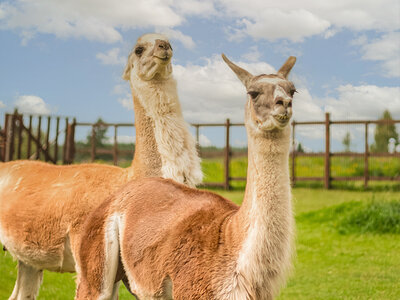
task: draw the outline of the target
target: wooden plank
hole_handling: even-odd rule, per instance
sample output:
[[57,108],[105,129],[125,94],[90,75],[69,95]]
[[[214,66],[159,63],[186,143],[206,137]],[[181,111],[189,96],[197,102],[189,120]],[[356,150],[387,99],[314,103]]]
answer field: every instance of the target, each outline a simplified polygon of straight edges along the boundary
[[312,152],[308,153],[302,152],[296,152],[296,157],[323,157],[325,156],[325,152],[314,152],[316,153]]
[[21,115],[17,115],[17,119],[19,123],[18,130],[18,141],[17,154],[17,158],[20,159],[21,159],[21,153],[23,140],[22,137],[22,130],[23,116]]
[[33,141],[36,145],[39,145],[39,151],[43,153],[47,160],[48,160],[54,163],[54,160],[46,150],[43,145],[41,145],[38,139],[34,136],[33,135],[31,131],[29,131],[29,128],[27,128],[22,124],[23,129]]
[[[45,147],[47,152],[49,152],[50,149],[49,144],[50,131],[51,123],[51,118],[49,115],[47,118],[47,128],[46,132]],[[45,159],[47,161],[48,161],[46,157]]]
[[324,183],[324,187],[327,189],[331,188],[330,187],[330,117],[329,113],[326,113],[325,116],[325,155],[324,164],[325,170]]
[[67,153],[68,135],[67,130],[68,132],[69,119],[67,118],[65,118],[65,129],[64,133],[65,133],[64,137],[63,154],[63,164],[67,164]]
[[57,117],[56,120],[56,131],[55,140],[54,157],[55,162],[57,165],[58,157],[58,143],[59,133],[60,117]]
[[13,146],[14,134],[13,130],[14,116],[10,114],[6,114],[5,134],[6,137],[5,142],[5,150],[4,161],[7,162],[12,160],[13,150]]
[[37,138],[35,142],[36,146],[36,159],[40,160],[40,155],[41,141],[41,126],[42,116],[39,116],[38,119],[37,137]]
[[[30,159],[31,157],[31,153],[32,147],[31,149],[32,143],[32,139],[30,134],[28,134],[27,147],[27,159]],[[33,117],[31,114],[29,117],[29,123],[28,132],[32,132],[32,123]]]
[[301,177],[297,176],[296,179],[298,181],[323,181],[324,179],[324,177],[310,176],[311,177],[306,176],[308,177]]

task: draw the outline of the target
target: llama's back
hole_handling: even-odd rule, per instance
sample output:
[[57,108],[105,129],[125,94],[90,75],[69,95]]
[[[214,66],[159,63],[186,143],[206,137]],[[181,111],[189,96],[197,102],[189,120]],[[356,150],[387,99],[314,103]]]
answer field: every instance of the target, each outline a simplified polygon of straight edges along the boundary
[[[0,165],[0,241],[17,258],[34,266],[51,269],[57,268],[63,259],[66,244],[73,243],[74,233],[78,232],[87,212],[92,210],[102,202],[104,198],[122,185],[127,181],[127,170],[112,166],[95,164],[59,166],[33,161],[15,161]],[[66,241],[68,235],[71,241]]]

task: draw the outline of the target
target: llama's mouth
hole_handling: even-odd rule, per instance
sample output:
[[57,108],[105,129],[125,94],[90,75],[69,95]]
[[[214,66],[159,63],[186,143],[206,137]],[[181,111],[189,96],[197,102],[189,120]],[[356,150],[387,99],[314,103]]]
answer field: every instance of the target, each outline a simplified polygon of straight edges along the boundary
[[167,55],[163,57],[155,55],[153,56],[164,62],[168,62],[170,60],[170,56]]
[[286,114],[278,114],[273,116],[275,120],[279,122],[281,125],[285,125],[289,122],[290,118],[290,115],[289,115],[285,113]]

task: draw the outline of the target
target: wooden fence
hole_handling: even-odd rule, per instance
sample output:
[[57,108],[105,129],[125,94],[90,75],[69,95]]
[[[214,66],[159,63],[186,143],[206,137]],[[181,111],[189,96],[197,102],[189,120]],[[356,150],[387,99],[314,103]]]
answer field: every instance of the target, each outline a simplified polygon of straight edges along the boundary
[[[400,120],[357,120],[331,121],[329,113],[325,113],[325,121],[314,121],[300,122],[292,121],[292,150],[290,155],[291,159],[291,177],[292,185],[299,181],[323,181],[325,189],[329,189],[333,180],[340,181],[345,181],[349,180],[353,181],[362,180],[367,188],[369,180],[388,181],[400,181],[400,176],[369,176],[369,163],[368,161],[370,157],[395,157],[400,159],[400,153],[390,153],[386,152],[380,153],[376,153],[370,152],[368,137],[370,124],[393,124],[400,123]],[[350,152],[331,152],[331,126],[336,125],[354,125],[359,124],[364,125],[364,153]],[[325,151],[317,153],[306,153],[296,151],[296,128],[306,125],[322,125],[326,128],[324,137],[325,143]],[[234,177],[230,176],[230,165],[232,153],[230,150],[230,127],[235,126],[245,126],[241,123],[231,123],[228,118],[225,123],[207,124],[192,124],[196,130],[196,135],[197,143],[199,140],[199,129],[202,127],[225,127],[225,139],[224,164],[224,183],[208,183],[205,185],[220,187],[229,189],[232,181],[245,181],[247,177]],[[364,157],[364,176],[355,176],[331,177],[331,157]],[[296,176],[296,157],[323,157],[324,161],[324,176],[318,177],[314,177]]]
[[[70,123],[70,119],[65,117],[57,117],[34,115],[23,116],[16,111],[12,114],[5,114],[5,120],[4,129],[0,131],[0,159],[5,162],[20,159],[34,159],[40,160],[43,158],[46,162],[50,162],[55,164],[58,162],[61,148],[62,154],[61,163],[66,164],[73,163],[74,149],[74,140],[75,118]],[[59,139],[63,136],[64,141],[61,147]]]
[[[292,151],[291,156],[291,175],[292,183],[294,184],[298,181],[323,181],[325,188],[330,189],[332,180],[341,181],[356,180],[360,180],[364,181],[364,186],[367,187],[370,180],[400,181],[400,176],[398,175],[394,177],[388,176],[369,176],[369,157],[395,157],[400,159],[400,153],[390,153],[386,152],[380,153],[375,153],[370,151],[368,138],[369,134],[369,125],[374,124],[393,124],[400,123],[400,120],[354,120],[332,121],[329,113],[325,113],[325,121],[292,122],[292,149],[295,149],[295,141],[296,127],[307,125],[323,125],[325,128],[325,151],[318,153],[300,153],[296,151]],[[331,152],[331,127],[335,125],[357,125],[364,125],[364,152]],[[331,157],[360,157],[364,158],[364,175],[362,176],[331,177]],[[301,156],[316,157],[324,157],[324,177],[296,177],[296,158]]]
[[[398,124],[400,120],[384,121],[386,120],[344,121],[332,121],[328,112],[323,121],[292,122],[292,141],[291,164],[291,179],[293,184],[299,181],[323,181],[325,188],[330,189],[332,180],[362,180],[366,187],[371,180],[381,180],[400,181],[400,176],[369,176],[369,157],[393,157],[400,158],[400,153],[370,153],[368,140],[369,124]],[[0,140],[3,139],[3,143],[0,142],[0,158],[4,161],[21,158],[22,132],[27,131],[28,140],[27,158],[39,159],[42,152],[46,161],[57,162],[58,141],[60,118],[56,117],[56,135],[52,142],[55,146],[53,155],[50,154],[49,139],[51,117],[47,117],[46,139],[41,143],[41,116],[37,116],[38,120],[36,134],[33,132],[32,121],[33,116],[29,116],[29,126],[25,127],[23,115],[15,114],[6,114],[5,128],[0,134]],[[133,123],[90,123],[71,121],[65,118],[64,136],[63,155],[62,164],[72,163],[76,151],[74,137],[76,127],[81,126],[91,127],[92,135],[90,153],[91,161],[95,161],[97,154],[112,154],[114,165],[118,164],[119,155],[128,152],[133,154],[133,151],[123,151],[118,148],[118,127],[134,127]],[[364,125],[364,152],[359,153],[353,152],[331,152],[331,127],[339,124],[350,125],[358,124]],[[223,182],[207,182],[204,186],[220,187],[229,190],[233,181],[245,181],[247,177],[235,177],[231,176],[230,168],[232,157],[230,142],[231,137],[230,128],[235,127],[243,127],[244,123],[231,123],[228,118],[225,123],[201,124],[190,124],[194,127],[197,143],[199,145],[200,129],[204,127],[223,127],[225,131],[225,146],[223,152],[223,160],[224,178]],[[321,125],[325,127],[324,143],[326,151],[317,153],[304,153],[295,151],[296,132],[299,127],[307,125]],[[364,157],[364,176],[331,177],[331,157]],[[300,157],[324,157],[324,176],[312,177],[296,176],[296,160]],[[98,126],[113,127],[113,144],[112,149],[96,149],[95,139],[96,131]],[[31,145],[32,141],[36,147],[36,155],[31,157]],[[86,150],[77,150],[81,152],[89,152]],[[17,151],[15,153],[15,143]]]

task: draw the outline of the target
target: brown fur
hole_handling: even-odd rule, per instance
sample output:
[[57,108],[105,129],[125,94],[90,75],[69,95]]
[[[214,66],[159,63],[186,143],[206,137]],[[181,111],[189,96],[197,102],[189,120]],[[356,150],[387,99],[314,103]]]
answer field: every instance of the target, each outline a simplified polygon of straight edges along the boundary
[[[130,182],[109,198],[105,204],[106,209],[97,209],[87,220],[85,230],[90,239],[83,238],[78,260],[81,268],[76,299],[84,299],[89,295],[95,298],[107,299],[108,292],[103,284],[116,276],[116,270],[110,273],[105,272],[109,260],[120,255],[132,291],[142,299],[272,299],[277,293],[290,266],[294,220],[292,215],[288,163],[290,132],[289,120],[291,116],[292,85],[286,78],[294,63],[293,57],[281,69],[283,75],[267,76],[267,82],[262,76],[255,77],[228,61],[230,66],[246,86],[249,93],[257,87],[262,93],[253,99],[249,96],[246,107],[245,121],[249,142],[249,159],[247,183],[243,204],[240,208],[224,198],[210,192],[195,190],[170,180],[158,178],[148,178]],[[119,250],[112,253],[104,252],[106,243],[119,243]],[[110,224],[107,231],[102,224]],[[110,229],[119,234],[109,234]],[[119,221],[110,223],[111,219]]]
[[[163,176],[161,157],[154,131],[154,122],[142,105],[148,99],[142,95],[141,102],[137,99],[138,95],[133,92],[136,132],[136,151],[132,166],[126,169],[108,165],[90,164],[59,166],[33,161],[17,161],[0,164],[0,241],[19,262],[21,266],[28,266],[27,275],[19,274],[14,291],[10,299],[35,298],[41,281],[41,270],[46,269],[59,272],[75,272],[75,256],[80,246],[82,227],[87,216],[111,194],[131,179],[152,176]],[[152,46],[157,46],[149,58],[145,54],[135,60],[136,68],[140,68],[140,59],[144,58],[151,67],[152,75],[155,79],[147,78],[141,87],[146,87],[147,82],[158,84],[166,78],[172,80],[170,60],[172,53],[171,49],[160,50],[160,45],[167,45],[160,40],[160,35],[143,35],[139,40],[146,39],[147,52]],[[165,114],[166,122],[175,122],[174,116]],[[160,96],[159,103],[177,101],[177,99],[165,99]],[[132,66],[132,57],[131,55],[125,75],[129,73]],[[31,280],[39,282],[36,286],[23,284]],[[180,109],[175,117],[183,120]],[[198,156],[194,155],[197,159],[194,164],[200,169]],[[140,73],[145,77],[147,69],[143,68]],[[156,43],[151,44],[155,37],[159,38]],[[166,58],[160,63],[159,55]],[[20,273],[26,269],[19,268]],[[135,83],[141,83],[138,78]],[[102,229],[99,223],[98,231]],[[162,119],[164,115],[158,117]]]

